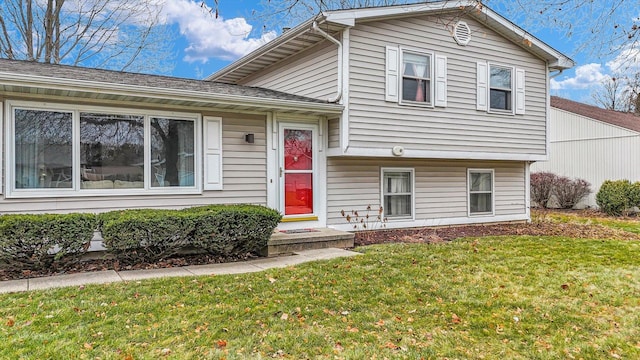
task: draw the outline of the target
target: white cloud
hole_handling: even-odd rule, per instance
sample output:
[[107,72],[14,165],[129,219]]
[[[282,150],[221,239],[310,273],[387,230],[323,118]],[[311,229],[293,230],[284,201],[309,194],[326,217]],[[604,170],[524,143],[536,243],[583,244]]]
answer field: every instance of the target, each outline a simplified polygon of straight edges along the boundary
[[640,49],[636,47],[629,46],[620,51],[620,52],[614,59],[605,63],[612,73],[634,73],[640,71]]
[[604,74],[601,64],[593,63],[580,66],[575,69],[575,77],[565,78],[561,80],[551,79],[551,87],[553,90],[570,89],[585,89],[600,85],[602,81],[608,77],[608,75]]
[[250,34],[253,27],[243,18],[224,19],[220,17],[217,18],[201,7],[199,2],[191,0],[166,0],[163,12],[167,24],[177,24],[181,35],[187,40],[188,46],[184,49],[185,54],[184,60],[188,62],[200,62],[205,63],[211,58],[216,58],[224,60],[234,60],[248,53],[276,37],[276,33],[272,31],[265,33],[258,38],[251,38]]

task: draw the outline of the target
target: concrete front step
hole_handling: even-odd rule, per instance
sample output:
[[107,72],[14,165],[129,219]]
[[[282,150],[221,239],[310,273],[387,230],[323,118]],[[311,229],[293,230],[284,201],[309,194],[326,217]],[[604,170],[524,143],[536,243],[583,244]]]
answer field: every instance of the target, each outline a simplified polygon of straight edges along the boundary
[[267,246],[263,251],[263,255],[271,257],[286,254],[291,254],[298,251],[329,248],[354,248],[354,233],[347,232],[326,228],[315,228],[313,229],[306,229],[283,231],[279,231],[273,234],[270,239]]

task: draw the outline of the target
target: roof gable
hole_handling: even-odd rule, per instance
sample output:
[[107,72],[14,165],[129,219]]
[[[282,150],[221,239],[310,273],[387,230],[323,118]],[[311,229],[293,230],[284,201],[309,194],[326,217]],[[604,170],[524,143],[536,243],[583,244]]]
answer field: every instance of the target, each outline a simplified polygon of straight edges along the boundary
[[288,31],[266,44],[208,77],[207,80],[212,80],[233,83],[237,83],[246,77],[318,43],[326,39],[313,29],[314,23],[322,25],[322,30],[328,33],[337,33],[346,28],[355,26],[360,22],[429,15],[460,13],[473,18],[506,38],[522,47],[534,55],[548,62],[550,68],[559,70],[570,68],[575,65],[574,61],[484,5],[472,0],[463,0],[459,1],[441,1],[407,5],[388,6],[329,11],[323,12]]
[[599,121],[624,128],[633,131],[640,132],[640,116],[634,114],[611,110],[603,109],[596,106],[586,104],[555,96],[551,96],[551,107],[573,113]]

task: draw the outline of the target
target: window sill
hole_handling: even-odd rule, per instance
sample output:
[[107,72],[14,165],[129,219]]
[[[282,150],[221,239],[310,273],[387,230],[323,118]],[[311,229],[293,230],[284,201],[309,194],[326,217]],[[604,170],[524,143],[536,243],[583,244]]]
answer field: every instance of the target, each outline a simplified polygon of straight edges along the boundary
[[174,195],[201,195],[202,191],[199,189],[189,188],[191,189],[183,189],[179,190],[175,189],[159,190],[161,189],[143,190],[135,189],[127,190],[121,189],[118,191],[110,191],[99,189],[84,189],[80,191],[71,190],[67,191],[59,191],[53,192],[46,189],[33,189],[7,192],[6,198],[14,199],[27,198],[72,198],[95,197],[115,197],[138,196],[152,196],[165,195],[169,196]]
[[514,116],[515,114],[513,110],[507,110],[493,109],[489,109],[486,113],[501,115]]
[[426,103],[414,102],[406,100],[402,100],[398,102],[398,105],[402,106],[415,107],[424,108],[428,108],[433,109],[434,107],[435,106],[431,103]]
[[493,212],[480,212],[476,213],[469,213],[468,216],[471,217],[488,217],[495,216],[495,213]]

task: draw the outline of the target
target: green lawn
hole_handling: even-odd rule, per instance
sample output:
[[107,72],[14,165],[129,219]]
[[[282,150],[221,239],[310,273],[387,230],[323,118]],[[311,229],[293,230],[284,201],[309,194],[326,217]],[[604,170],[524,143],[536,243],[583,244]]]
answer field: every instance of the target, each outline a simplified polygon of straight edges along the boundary
[[640,242],[528,237],[499,237],[464,240],[434,245],[416,244],[398,244],[361,248],[362,256],[243,275],[169,279],[0,295],[0,359],[60,359],[179,359],[342,358],[346,359],[421,358],[551,359],[564,358],[640,358]]
[[547,211],[543,212],[539,211],[533,211],[532,213],[533,221],[540,221],[544,220],[562,223],[571,223],[589,225],[600,225],[633,233],[640,234],[640,218],[636,217],[627,217],[621,218],[609,217],[604,214],[600,216],[588,215],[577,212],[563,212]]

